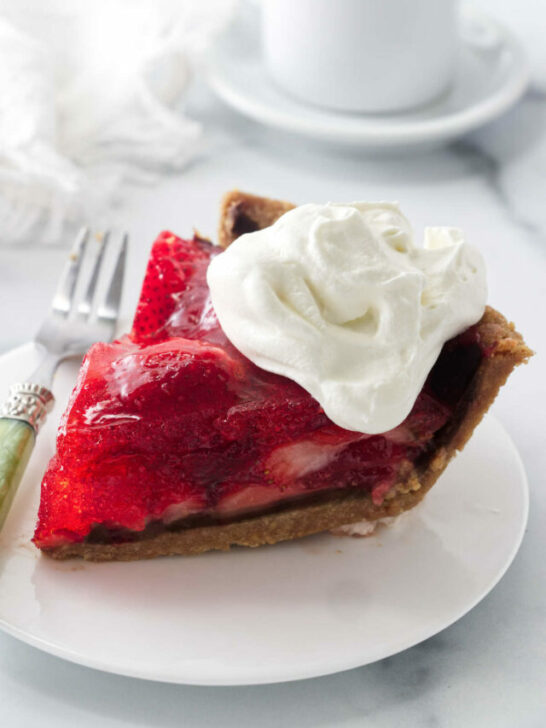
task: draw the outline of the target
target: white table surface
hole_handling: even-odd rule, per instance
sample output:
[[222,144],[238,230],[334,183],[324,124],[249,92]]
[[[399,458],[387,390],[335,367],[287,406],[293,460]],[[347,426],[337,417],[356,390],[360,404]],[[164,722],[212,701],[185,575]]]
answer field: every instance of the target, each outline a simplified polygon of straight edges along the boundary
[[[458,623],[419,646],[371,666],[323,678],[279,685],[242,688],[200,688],[160,684],[113,676],[70,664],[0,634],[0,726],[8,728],[41,728],[140,726],[160,728],[217,726],[306,727],[407,726],[533,728],[546,725],[546,475],[544,353],[546,349],[546,45],[543,40],[546,14],[540,2],[484,0],[479,5],[510,22],[527,44],[533,63],[535,85],[518,107],[501,120],[447,148],[423,155],[371,159],[354,150],[338,150],[261,128],[226,109],[204,89],[195,88],[190,111],[204,121],[209,147],[184,175],[166,180],[159,187],[126,189],[123,204],[111,214],[113,221],[131,232],[131,257],[124,308],[128,318],[133,311],[150,244],[159,230],[169,228],[184,236],[196,225],[202,234],[214,235],[219,197],[231,187],[302,202],[312,200],[397,199],[419,232],[424,225],[457,224],[482,249],[488,264],[491,303],[513,319],[539,355],[515,374],[493,409],[517,444],[526,465],[531,489],[531,515],[523,545],[508,573],[488,597]],[[0,249],[0,353],[29,340],[50,294],[64,253],[62,248]]]

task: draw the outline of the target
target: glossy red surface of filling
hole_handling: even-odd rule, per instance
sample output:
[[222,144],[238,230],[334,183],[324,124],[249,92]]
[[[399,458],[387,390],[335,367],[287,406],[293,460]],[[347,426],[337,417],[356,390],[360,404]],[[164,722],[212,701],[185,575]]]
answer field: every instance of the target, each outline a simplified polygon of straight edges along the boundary
[[57,451],[44,477],[35,543],[45,547],[84,539],[95,526],[141,530],[153,519],[172,521],[201,511],[226,515],[303,493],[348,486],[367,489],[378,504],[395,480],[402,464],[415,458],[425,450],[433,434],[447,422],[453,402],[431,387],[425,387],[408,418],[397,429],[383,435],[369,436],[340,429],[328,419],[317,402],[293,381],[257,368],[228,342],[213,312],[206,280],[207,265],[220,249],[199,238],[187,241],[163,232],[153,246],[131,333],[111,344],[95,344],[87,354],[58,432]]

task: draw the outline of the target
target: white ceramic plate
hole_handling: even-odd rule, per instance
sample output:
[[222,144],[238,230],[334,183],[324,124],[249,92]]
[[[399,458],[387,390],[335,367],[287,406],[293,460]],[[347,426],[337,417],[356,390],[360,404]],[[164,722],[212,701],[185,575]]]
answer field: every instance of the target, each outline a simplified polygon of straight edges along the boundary
[[[0,627],[8,633],[43,650],[75,662],[103,670],[152,680],[205,685],[235,685],[286,681],[328,674],[363,665],[399,652],[437,633],[462,616],[489,592],[505,572],[519,547],[527,518],[528,494],[522,463],[508,435],[492,417],[485,420],[462,455],[458,457],[421,505],[393,527],[363,540],[322,535],[271,547],[130,563],[91,564],[79,561],[55,562],[40,555],[30,542],[38,503],[40,477],[53,450],[56,421],[76,376],[77,365],[64,365],[54,387],[59,405],[40,435],[33,458],[0,539]],[[32,370],[36,354],[30,345],[0,359],[0,378],[3,388]]]
[[245,12],[215,45],[208,59],[207,70],[210,85],[224,101],[242,113],[262,123],[289,131],[329,141],[376,149],[437,145],[453,139],[492,120],[507,110],[520,98],[528,83],[529,76],[527,60],[522,47],[509,31],[491,20],[468,11],[464,15],[462,27],[463,42],[457,75],[450,91],[435,103],[411,112],[388,115],[384,114],[368,115],[335,112],[304,104],[284,93],[270,80],[262,60],[259,40],[260,30],[255,8],[246,8]]

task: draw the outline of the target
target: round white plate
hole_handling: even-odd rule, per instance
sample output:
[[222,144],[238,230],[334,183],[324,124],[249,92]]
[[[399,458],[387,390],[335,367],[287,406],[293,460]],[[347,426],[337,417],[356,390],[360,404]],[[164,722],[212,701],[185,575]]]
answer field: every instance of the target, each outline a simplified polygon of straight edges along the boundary
[[[521,542],[527,517],[528,497],[525,475],[518,453],[500,423],[487,417],[465,450],[448,469],[421,506],[406,515],[394,526],[362,540],[323,535],[271,547],[129,563],[56,562],[40,555],[30,542],[38,503],[40,477],[54,448],[55,425],[78,368],[67,364],[60,370],[55,389],[59,405],[39,437],[36,450],[0,538],[0,627],[12,635],[50,653],[98,669],[152,680],[205,685],[235,685],[286,681],[323,675],[374,662],[423,641],[460,618],[490,591],[508,568]],[[28,345],[0,359],[0,380],[5,386],[33,369],[35,351]]]
[[208,58],[207,73],[210,85],[222,99],[242,113],[262,123],[288,131],[335,142],[377,149],[439,144],[455,138],[492,120],[504,112],[518,100],[528,84],[529,76],[527,61],[522,47],[510,32],[492,20],[468,11],[464,14],[462,32],[463,42],[457,75],[450,91],[436,102],[420,109],[393,115],[368,115],[336,112],[305,104],[287,95],[270,80],[261,56],[259,23],[255,8],[249,7],[217,42]]

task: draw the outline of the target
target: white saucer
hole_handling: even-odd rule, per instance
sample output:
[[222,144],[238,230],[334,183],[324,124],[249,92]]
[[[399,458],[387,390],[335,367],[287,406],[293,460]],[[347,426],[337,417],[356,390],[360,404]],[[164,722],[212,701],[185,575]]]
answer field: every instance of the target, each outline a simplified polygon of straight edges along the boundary
[[520,97],[528,84],[529,76],[527,61],[522,46],[508,30],[492,20],[468,11],[464,15],[462,26],[463,43],[458,73],[451,90],[435,103],[421,109],[394,115],[363,115],[330,111],[302,103],[285,94],[269,78],[261,58],[258,17],[254,8],[247,7],[244,13],[217,42],[208,59],[207,74],[211,86],[222,99],[245,115],[270,126],[324,140],[370,148],[394,148],[444,143],[492,120],[510,108]]
[[[452,624],[480,601],[502,577],[518,550],[527,520],[528,496],[525,474],[516,449],[499,423],[488,416],[462,454],[454,461],[420,506],[407,514],[394,526],[362,540],[323,535],[269,547],[129,563],[55,562],[41,555],[30,542],[35,522],[41,476],[54,447],[56,425],[76,376],[78,365],[66,364],[60,369],[54,389],[58,405],[38,438],[36,448],[0,538],[0,629],[46,652],[101,670],[153,680],[202,685],[235,685],[280,682],[329,674],[373,662],[417,644]],[[34,369],[37,353],[28,345],[0,358],[0,391]],[[490,640],[502,639],[501,625],[490,624]]]

